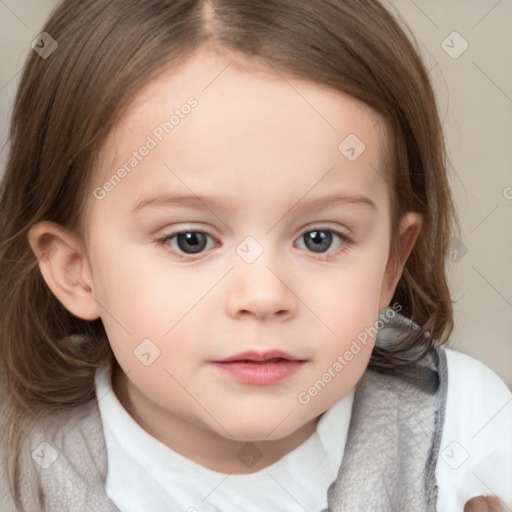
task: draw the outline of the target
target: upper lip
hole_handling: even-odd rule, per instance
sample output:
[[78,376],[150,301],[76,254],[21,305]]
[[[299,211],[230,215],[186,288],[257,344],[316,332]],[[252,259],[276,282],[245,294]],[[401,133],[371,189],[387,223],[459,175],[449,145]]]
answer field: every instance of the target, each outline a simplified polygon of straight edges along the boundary
[[302,359],[297,358],[285,352],[278,350],[271,350],[266,352],[248,351],[231,356],[223,359],[216,360],[213,362],[224,363],[238,361],[244,361],[244,360],[260,362],[279,358],[288,360],[293,361],[302,361]]

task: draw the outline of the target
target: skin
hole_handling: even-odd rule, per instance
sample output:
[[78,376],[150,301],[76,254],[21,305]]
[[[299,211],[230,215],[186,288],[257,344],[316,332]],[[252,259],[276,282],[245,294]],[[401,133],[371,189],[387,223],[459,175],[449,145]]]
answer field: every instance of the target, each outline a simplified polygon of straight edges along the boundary
[[498,498],[491,496],[480,496],[471,499],[465,504],[463,512],[505,512],[505,510],[502,506]]
[[[86,219],[86,241],[50,222],[42,221],[31,228],[28,241],[40,259],[41,272],[50,289],[73,315],[90,320],[100,317],[121,370],[113,378],[114,389],[123,406],[145,430],[181,455],[219,472],[248,473],[267,467],[305,441],[314,432],[319,416],[354,388],[368,364],[374,342],[372,338],[329,384],[306,405],[299,403],[297,394],[308,389],[349,347],[358,334],[376,323],[379,310],[389,305],[406,260],[421,229],[421,216],[410,211],[399,223],[400,253],[391,252],[390,195],[386,185],[383,152],[388,142],[384,120],[367,105],[323,85],[282,75],[271,68],[204,48],[175,69],[168,69],[141,90],[108,140],[92,186]],[[241,384],[219,372],[211,361],[249,350],[264,351],[277,348],[306,361],[294,375],[270,387]],[[192,95],[200,104],[103,199],[95,199],[92,190],[100,186],[145,142],[147,135]],[[138,200],[156,193],[171,195],[179,192],[218,198],[216,205],[154,206],[131,213]],[[179,229],[206,231],[210,235],[203,253],[188,255],[175,238],[160,246],[155,240]],[[315,212],[299,208],[305,201],[334,193],[367,196],[376,205],[343,201]],[[342,233],[350,242],[333,234],[332,244],[316,253],[303,237],[319,227]],[[367,147],[352,163],[337,148],[349,134],[355,134]],[[263,252],[253,263],[247,263],[236,251],[247,236],[253,237]],[[133,351],[148,338],[161,353],[149,366],[142,364]],[[263,454],[259,462],[248,469],[235,455],[249,441]]]

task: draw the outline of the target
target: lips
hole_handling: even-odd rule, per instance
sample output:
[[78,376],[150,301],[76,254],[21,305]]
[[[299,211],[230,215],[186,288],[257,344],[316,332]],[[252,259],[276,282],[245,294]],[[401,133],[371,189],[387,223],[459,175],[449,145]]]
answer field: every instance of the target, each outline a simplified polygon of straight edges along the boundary
[[294,357],[285,352],[277,350],[262,352],[251,351],[242,353],[219,360],[213,361],[213,364],[223,375],[235,380],[240,383],[263,386],[273,385],[286,379],[298,371],[305,361]]
[[223,363],[228,363],[237,361],[240,362],[251,362],[255,363],[274,362],[280,360],[299,361],[299,359],[292,356],[285,352],[278,350],[271,350],[263,353],[254,351],[249,351],[238,354],[224,359],[217,360],[214,362]]

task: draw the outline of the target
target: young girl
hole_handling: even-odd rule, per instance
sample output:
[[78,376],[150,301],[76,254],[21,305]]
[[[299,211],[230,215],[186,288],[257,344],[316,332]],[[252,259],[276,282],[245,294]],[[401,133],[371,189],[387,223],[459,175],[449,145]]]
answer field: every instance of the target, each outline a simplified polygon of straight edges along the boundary
[[433,91],[417,49],[379,1],[342,0],[62,0],[35,41],[23,74],[12,119],[10,154],[0,194],[0,274],[3,464],[0,511],[245,512],[249,511],[428,511],[509,510],[512,505],[511,392],[491,370],[472,358],[445,348],[453,325],[451,301],[446,281],[445,258],[455,216],[447,181],[443,137]]

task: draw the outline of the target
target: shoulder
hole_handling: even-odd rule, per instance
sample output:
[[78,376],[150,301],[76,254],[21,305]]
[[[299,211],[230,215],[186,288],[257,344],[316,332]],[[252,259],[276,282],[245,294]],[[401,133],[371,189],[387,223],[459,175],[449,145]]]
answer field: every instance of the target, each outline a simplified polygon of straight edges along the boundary
[[[97,399],[93,399],[83,404],[58,411],[38,422],[28,431],[23,439],[19,456],[20,494],[23,503],[30,503],[26,511],[39,510],[38,505],[40,496],[47,498],[59,491],[68,491],[66,496],[73,496],[83,484],[95,488],[105,479],[107,465],[105,443]],[[4,495],[4,499],[12,506],[7,490],[7,481],[0,482],[0,489]],[[0,500],[0,510],[11,510],[4,501]],[[5,453],[1,453],[5,463]]]
[[105,450],[105,444],[101,419],[97,399],[96,397],[81,405],[72,407],[66,410],[59,411],[43,424],[39,425],[32,438],[31,443],[33,447],[40,441],[44,441],[57,451],[59,457],[66,461],[81,460],[84,465],[88,464],[99,467],[103,466],[102,461]]
[[[451,349],[445,349],[447,364],[448,381],[445,424],[445,431],[464,439],[473,445],[478,444],[479,439],[486,440],[490,446],[496,442],[501,442],[506,429],[510,432],[512,428],[512,393],[502,379],[492,370],[482,362],[470,356]],[[492,439],[494,434],[501,437]]]
[[478,402],[484,402],[487,407],[497,404],[503,405],[503,400],[508,400],[512,397],[512,393],[502,379],[491,369],[480,361],[468,355],[449,348],[444,349],[446,355],[448,378],[448,392],[455,395],[464,402],[469,402],[473,405],[472,410],[476,406]]
[[475,496],[488,494],[490,488],[507,503],[511,500],[510,483],[512,479],[512,468],[510,462],[512,456],[512,393],[500,377],[485,364],[470,356],[445,347],[448,381],[444,423],[441,444],[436,472],[439,484],[439,495],[438,510],[462,510],[465,502]]

